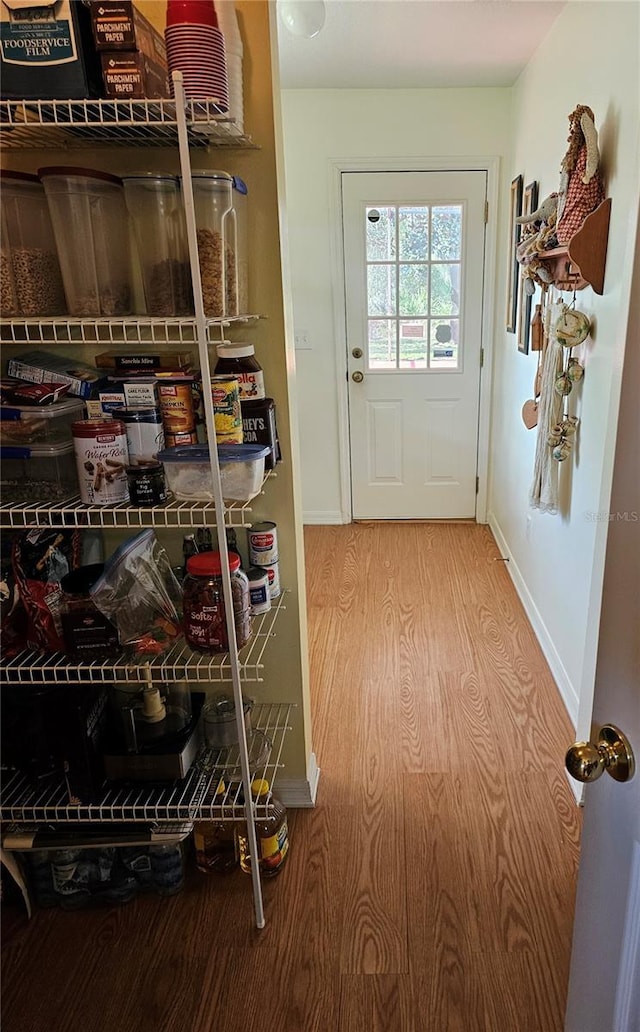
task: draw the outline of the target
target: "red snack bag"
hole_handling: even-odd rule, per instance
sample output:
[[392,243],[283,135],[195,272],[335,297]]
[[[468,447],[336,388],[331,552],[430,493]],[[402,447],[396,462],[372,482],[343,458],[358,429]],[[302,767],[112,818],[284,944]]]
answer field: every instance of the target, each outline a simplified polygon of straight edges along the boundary
[[49,528],[35,528],[15,537],[12,553],[12,564],[21,600],[27,615],[27,637],[29,646],[45,651],[64,651],[61,627],[60,608],[63,595],[59,584],[65,575],[78,567],[80,560],[81,540],[79,530],[60,530]]

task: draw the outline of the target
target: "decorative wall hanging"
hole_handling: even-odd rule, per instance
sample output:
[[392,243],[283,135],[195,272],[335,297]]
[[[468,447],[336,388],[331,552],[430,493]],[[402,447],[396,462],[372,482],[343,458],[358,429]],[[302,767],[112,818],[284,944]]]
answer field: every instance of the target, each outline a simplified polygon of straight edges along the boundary
[[[543,512],[554,514],[558,512],[558,463],[554,459],[549,437],[561,423],[563,408],[563,398],[554,389],[556,380],[563,370],[564,351],[554,332],[555,325],[564,307],[563,303],[554,301],[549,297],[544,318],[546,346],[543,352],[537,427],[538,431],[534,464],[534,472],[530,495],[530,503],[532,507]],[[562,445],[562,432],[557,442]]]
[[[518,272],[518,324],[517,335],[518,351],[524,354],[528,354],[532,303],[532,291],[525,290],[525,278],[521,275],[519,266],[517,266]],[[522,225],[525,219],[536,210],[538,203],[538,182],[532,181],[524,189],[522,213],[517,224]],[[522,239],[517,250],[517,255],[522,245]]]
[[523,187],[523,177],[520,175],[511,181],[509,208],[507,283],[506,328],[507,332],[516,332],[517,305],[518,267],[516,252],[520,237],[520,227],[516,220],[521,214]]

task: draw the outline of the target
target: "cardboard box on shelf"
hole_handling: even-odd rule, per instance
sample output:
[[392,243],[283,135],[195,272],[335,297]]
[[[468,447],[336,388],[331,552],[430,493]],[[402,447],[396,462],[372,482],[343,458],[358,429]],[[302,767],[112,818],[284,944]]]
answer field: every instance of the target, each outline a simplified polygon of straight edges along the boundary
[[141,12],[140,5],[132,2],[113,2],[109,0],[90,0],[93,36],[96,48],[101,52],[101,62],[106,96],[129,98],[160,98],[169,96],[169,90],[165,41],[162,34],[156,30]]
[[102,94],[102,76],[100,62],[92,37],[90,12],[86,4],[70,0],[0,0],[0,50],[1,96],[8,99],[58,99],[98,97]]
[[152,63],[145,54],[138,52],[114,52],[101,54],[104,86],[104,95],[109,98],[137,99],[144,98],[163,98],[169,96],[169,90],[166,69]]

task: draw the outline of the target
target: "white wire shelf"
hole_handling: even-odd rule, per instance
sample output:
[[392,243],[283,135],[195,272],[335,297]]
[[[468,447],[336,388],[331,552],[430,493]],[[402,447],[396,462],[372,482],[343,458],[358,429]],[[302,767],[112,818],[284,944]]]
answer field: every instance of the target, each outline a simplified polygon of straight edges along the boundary
[[[81,99],[77,100],[8,100],[0,102],[0,126],[3,147],[7,149],[76,147],[102,145],[176,147],[178,142],[176,101],[168,99],[115,100],[111,99]],[[188,101],[185,107],[189,144],[193,147],[223,146],[237,148],[254,148],[255,144],[226,113],[221,112],[214,99]]]
[[[0,340],[6,344],[58,344],[81,343],[106,345],[113,344],[154,344],[197,343],[196,317],[154,318],[142,315],[116,318],[83,318],[68,316],[45,318],[30,317],[7,319],[0,322]],[[222,318],[206,320],[207,338],[209,343],[219,343],[223,336],[220,330],[236,325],[242,325],[260,319],[258,315],[244,314]]]
[[[42,653],[31,649],[23,650],[14,657],[3,662],[0,668],[0,684],[44,684],[55,683],[78,684],[96,682],[109,684],[139,682],[163,683],[183,679],[193,684],[231,683],[232,675],[230,657],[228,653],[210,656],[193,651],[181,640],[171,650],[143,664],[133,665],[120,658],[109,661],[94,661],[84,665],[76,663],[63,653]],[[239,651],[239,664],[243,682],[262,682],[264,652],[274,634],[275,622],[286,607],[284,591],[274,602],[270,611],[253,619],[253,634],[246,646]]]
[[[141,528],[150,527],[169,528],[210,527],[215,524],[215,506],[213,502],[171,500],[165,503],[151,507],[137,507],[125,502],[114,506],[91,505],[82,503],[77,495],[54,503],[22,502],[7,502],[0,504],[0,529],[18,529],[36,526],[48,526],[66,528]],[[230,527],[241,528],[251,526],[252,500],[245,503],[236,502],[230,503],[225,510],[225,524]],[[271,470],[266,473],[263,485],[276,475],[275,471]]]
[[[70,804],[63,779],[55,777],[45,779],[35,788],[21,772],[3,771],[3,788],[0,814],[1,820],[15,825],[96,822],[109,824],[126,822],[147,824],[153,827],[169,822],[173,824],[220,817],[237,821],[243,817],[240,782],[230,781],[223,803],[213,804],[212,800],[223,769],[217,764],[232,750],[224,750],[214,755],[205,749],[186,777],[161,787],[130,783],[109,787],[100,798],[92,803]],[[291,703],[262,703],[255,706],[252,714],[253,726],[268,734],[272,743],[271,757],[260,773],[272,783],[279,766],[285,736],[290,727]],[[263,816],[264,807],[256,807],[256,816]]]

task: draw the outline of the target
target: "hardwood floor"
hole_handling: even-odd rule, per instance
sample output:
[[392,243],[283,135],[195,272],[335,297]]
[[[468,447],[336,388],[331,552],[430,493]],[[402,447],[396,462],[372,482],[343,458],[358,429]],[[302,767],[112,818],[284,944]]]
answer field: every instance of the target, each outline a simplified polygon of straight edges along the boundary
[[265,883],[267,926],[261,933],[253,929],[248,880],[239,872],[225,879],[192,873],[182,894],[167,901],[145,896],[117,910],[71,913],[43,910],[9,936],[3,950],[3,1032],[258,1032],[269,1027],[285,1032],[554,1032],[562,1030],[581,822],[561,767],[573,730],[488,528],[462,524],[369,524],[306,529],[314,746],[322,771],[317,809],[291,813],[292,853],[280,877]]

